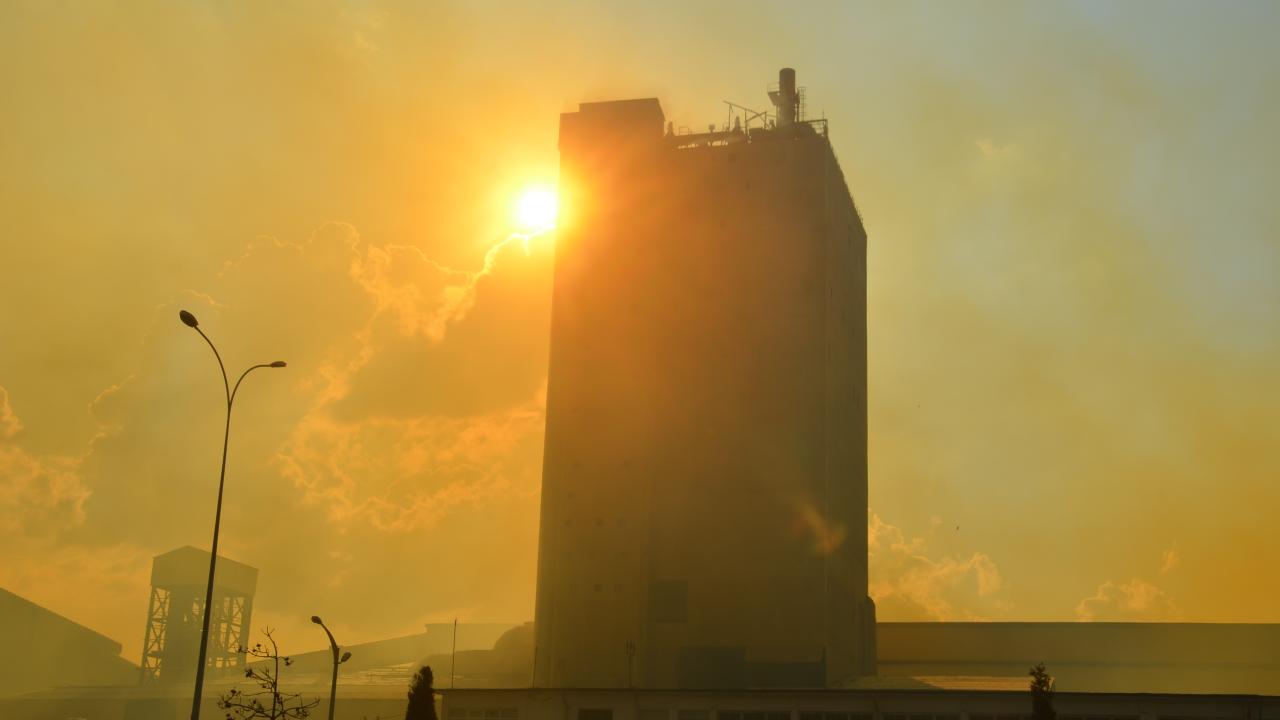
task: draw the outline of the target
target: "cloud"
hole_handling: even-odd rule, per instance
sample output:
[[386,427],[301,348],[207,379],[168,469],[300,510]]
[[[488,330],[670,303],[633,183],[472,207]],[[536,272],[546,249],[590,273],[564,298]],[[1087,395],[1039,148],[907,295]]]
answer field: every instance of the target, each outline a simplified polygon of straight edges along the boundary
[[983,137],[975,141],[974,144],[983,156],[987,158],[999,157],[1010,153],[1014,150],[1011,144],[1000,144],[990,138]]
[[[6,542],[5,562],[0,564],[0,585],[13,591],[29,600],[124,643],[126,647],[141,641],[142,620],[146,612],[152,553],[135,543],[103,544],[56,543],[47,539],[25,536]],[[124,634],[117,631],[125,620],[130,633]],[[137,661],[137,654],[125,651],[125,658]]]
[[[540,442],[544,411],[539,402],[532,403],[487,415],[459,418],[424,416],[409,418],[372,417],[353,422],[342,422],[322,412],[310,413],[298,424],[277,457],[277,468],[302,491],[307,502],[323,504],[331,520],[340,523],[364,522],[381,531],[405,532],[430,528],[445,514],[465,506],[479,506],[492,497],[513,493],[534,494],[537,479],[525,478],[528,444]],[[518,478],[530,481],[522,484],[513,481]]]
[[[477,270],[459,270],[442,265],[414,246],[366,244],[351,225],[332,222],[318,229],[307,243],[296,245],[261,239],[223,273],[234,283],[236,273],[259,274],[254,265],[285,252],[305,267],[316,253],[324,258],[311,282],[324,287],[348,286],[365,296],[360,314],[348,314],[312,377],[304,379],[312,397],[274,454],[273,466],[301,492],[304,503],[324,508],[327,519],[345,526],[362,523],[377,530],[402,533],[430,529],[447,513],[476,508],[499,496],[533,494],[543,419],[543,389],[525,385],[496,397],[483,409],[453,399],[471,389],[453,387],[482,356],[501,358],[528,356],[523,334],[498,332],[487,324],[495,319],[487,314],[479,318],[484,346],[477,349],[474,330],[446,343],[449,329],[462,323],[477,308],[481,286],[501,296],[505,290],[494,277],[500,267],[514,269],[530,263],[529,236],[513,234],[490,245]],[[504,387],[503,373],[493,372],[481,379],[485,385]],[[530,304],[527,298],[503,310],[517,314]]]
[[1162,554],[1161,566],[1159,571],[1161,575],[1169,574],[1180,562],[1180,557],[1176,551],[1176,546],[1165,550]]
[[442,340],[449,326],[462,320],[475,307],[477,286],[482,279],[493,274],[504,251],[518,245],[523,247],[527,257],[532,236],[514,233],[492,245],[485,253],[481,267],[477,270],[458,270],[443,266],[430,258],[420,248],[404,245],[371,246],[353,260],[352,275],[376,302],[378,310],[392,313],[397,318],[399,328],[406,334],[421,333],[436,343]]
[[1108,621],[1151,622],[1174,621],[1182,619],[1182,612],[1163,589],[1142,579],[1135,578],[1125,583],[1106,581],[1099,586],[1095,594],[1080,601],[1076,608],[1077,618],[1082,621]]
[[23,425],[11,407],[7,390],[0,385],[0,537],[35,537],[52,535],[67,527],[80,523],[84,516],[84,504],[90,493],[80,473],[81,458],[32,454],[20,444],[19,438]]
[[[223,514],[222,553],[261,569],[257,608],[269,619],[317,612],[350,624],[353,641],[412,631],[415,618],[455,607],[475,607],[482,617],[519,620],[531,613],[533,555],[543,427],[550,268],[549,243],[518,235],[500,238],[478,255],[473,269],[455,269],[410,246],[367,242],[349,223],[325,223],[299,242],[258,236],[218,270],[175,291],[218,347],[233,382],[248,364],[281,358],[289,368],[247,378],[235,403]],[[40,488],[75,489],[72,522],[30,549],[31,565],[85,548],[137,549],[141,571],[121,574],[140,608],[102,627],[134,653],[134,621],[145,605],[147,557],[187,543],[207,547],[221,451],[224,410],[220,375],[208,347],[175,318],[179,305],[161,306],[129,376],[98,393],[89,407],[98,431],[62,477],[47,474]],[[6,403],[0,404],[0,448],[8,449],[22,425]],[[43,574],[15,574],[15,586],[37,597],[55,597]],[[432,573],[401,573],[399,559],[424,552],[434,558]],[[52,503],[24,489],[23,507]],[[456,553],[443,553],[439,539],[447,536]],[[385,594],[389,576],[402,592]]]
[[20,420],[13,411],[9,401],[8,391],[2,386],[0,386],[0,438],[6,439],[11,438],[17,434],[22,428],[22,424]]
[[931,557],[923,537],[907,538],[900,529],[883,521],[873,512],[869,514],[868,535],[870,592],[878,607],[878,616],[884,619],[907,620],[976,620],[1008,611],[1009,604],[1002,596],[1005,582],[995,562],[985,553],[973,553],[966,557]]
[[[1106,581],[1099,585],[1094,595],[1082,599],[1075,608],[1077,619],[1083,621],[1114,621],[1147,622],[1177,621],[1183,619],[1183,612],[1166,590],[1144,579],[1136,577],[1126,582]],[[1180,562],[1175,545],[1162,552],[1159,572],[1162,576],[1170,573]]]
[[[0,546],[4,547],[5,562],[0,563],[0,586],[95,629],[114,628],[122,618],[138,619],[145,608],[150,555],[135,543],[115,544],[74,542],[66,539],[83,526],[91,490],[83,469],[96,440],[110,432],[105,428],[92,438],[82,455],[70,456],[32,452],[21,444],[23,423],[13,410],[7,389],[0,385]],[[114,386],[94,400],[89,410],[114,390]],[[95,599],[90,604],[83,601],[87,592]]]

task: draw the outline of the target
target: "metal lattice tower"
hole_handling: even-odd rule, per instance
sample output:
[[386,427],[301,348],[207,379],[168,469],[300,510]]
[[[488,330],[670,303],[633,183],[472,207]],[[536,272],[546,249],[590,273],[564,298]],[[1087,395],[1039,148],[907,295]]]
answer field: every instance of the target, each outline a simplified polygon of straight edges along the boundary
[[[209,560],[209,552],[186,546],[153,558],[152,582],[141,664],[141,682],[169,684],[191,680],[194,676],[200,636]],[[247,644],[258,569],[219,556],[214,587],[206,672],[212,676],[240,666],[243,661],[236,648]]]

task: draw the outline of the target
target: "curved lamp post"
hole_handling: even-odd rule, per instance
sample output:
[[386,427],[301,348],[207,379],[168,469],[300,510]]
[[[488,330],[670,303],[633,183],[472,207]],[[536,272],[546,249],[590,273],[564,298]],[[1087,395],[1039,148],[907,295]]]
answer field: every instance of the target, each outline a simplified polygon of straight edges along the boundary
[[320,626],[325,632],[328,637],[331,647],[333,658],[333,665],[330,700],[329,705],[329,720],[334,720],[336,696],[336,684],[338,672],[338,666],[350,659],[351,653],[348,651],[339,656],[339,647],[331,632],[323,622],[321,618],[313,615],[310,619],[314,623]]
[[241,383],[250,372],[259,368],[286,368],[286,363],[282,361],[253,365],[243,372],[234,387],[230,385],[223,362],[216,348],[212,342],[199,327],[196,317],[185,309],[178,314],[182,323],[195,330],[207,342],[214,353],[222,373],[227,406],[223,449],[210,561],[199,651],[191,716],[192,720],[199,720],[200,707],[206,662],[206,656],[211,616],[211,609],[218,545],[231,413],[234,399]]

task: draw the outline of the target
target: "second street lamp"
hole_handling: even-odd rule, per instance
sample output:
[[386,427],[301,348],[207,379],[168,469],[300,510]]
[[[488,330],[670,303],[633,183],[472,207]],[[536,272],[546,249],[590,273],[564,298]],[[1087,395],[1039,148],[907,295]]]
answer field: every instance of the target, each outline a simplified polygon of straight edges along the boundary
[[350,659],[351,655],[350,651],[343,653],[339,658],[339,647],[331,632],[323,622],[321,618],[313,615],[310,620],[319,626],[324,630],[330,641],[333,659],[331,690],[328,716],[329,720],[334,720],[336,697],[336,685],[339,665],[346,662]]
[[191,720],[199,720],[211,616],[211,610],[224,488],[231,413],[235,397],[241,383],[251,371],[261,368],[282,368],[287,365],[283,360],[253,365],[243,372],[234,386],[230,385],[224,365],[216,347],[200,328],[196,316],[185,310],[181,310],[179,316],[182,323],[198,332],[213,351],[223,377],[226,402],[226,418],[222,456],[206,595],[203,611],[202,629],[196,668],[194,694],[191,715]]

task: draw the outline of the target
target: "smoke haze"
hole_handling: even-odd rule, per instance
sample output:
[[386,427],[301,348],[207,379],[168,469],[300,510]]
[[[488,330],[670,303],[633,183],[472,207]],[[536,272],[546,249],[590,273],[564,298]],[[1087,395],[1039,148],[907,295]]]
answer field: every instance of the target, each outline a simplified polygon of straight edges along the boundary
[[[290,651],[323,645],[307,617],[322,614],[344,644],[415,632],[431,620],[520,621],[532,618],[553,235],[513,240],[511,206],[521,187],[555,181],[557,114],[583,101],[657,95],[676,126],[723,122],[723,99],[763,107],[763,85],[783,64],[798,68],[813,114],[824,113],[869,239],[871,581],[882,619],[1108,619],[1278,622],[1280,467],[1280,243],[1277,55],[1268,36],[1280,13],[1273,4],[808,4],[796,10],[647,3],[620,14],[596,2],[539,7],[376,3],[181,5],[155,2],[120,5],[11,3],[1,7],[0,212],[7,224],[0,259],[0,585],[140,650],[151,557],[184,544],[208,547],[224,404],[213,358],[175,314],[191,309],[234,369],[283,358],[290,367],[247,379],[232,428],[222,553],[262,569],[253,625],[272,624]],[[819,528],[818,551],[837,529]]]

